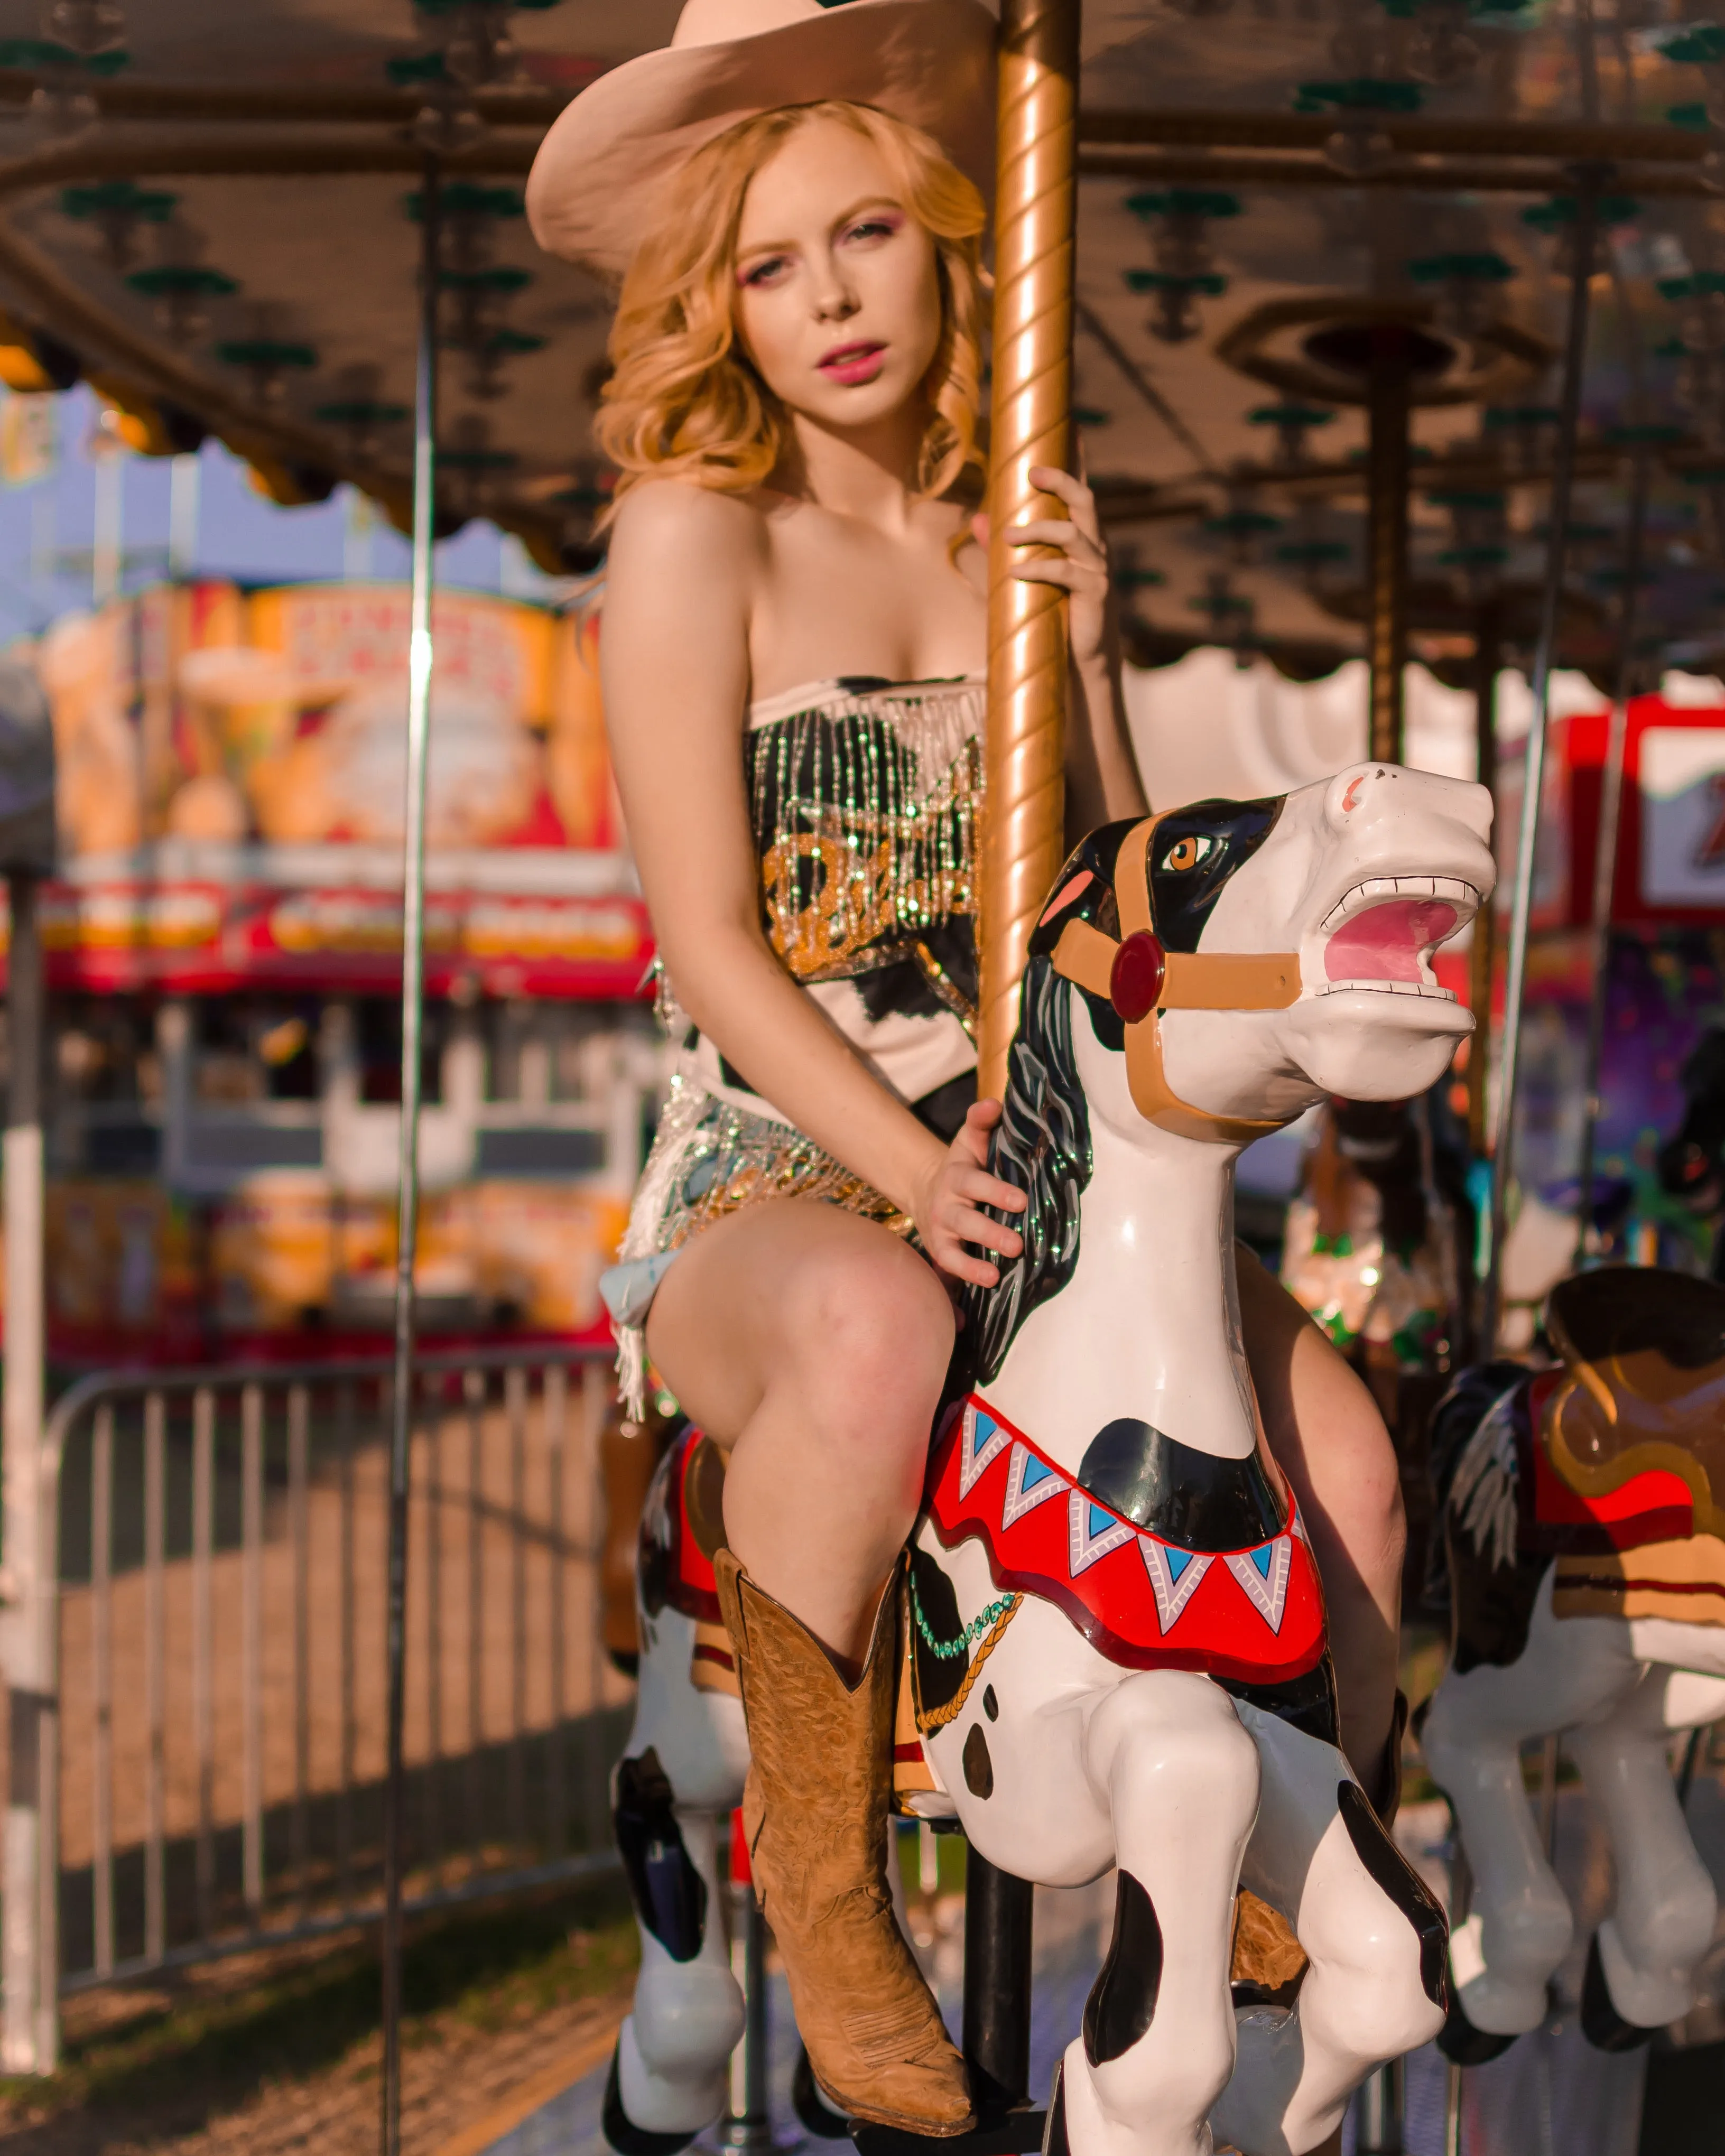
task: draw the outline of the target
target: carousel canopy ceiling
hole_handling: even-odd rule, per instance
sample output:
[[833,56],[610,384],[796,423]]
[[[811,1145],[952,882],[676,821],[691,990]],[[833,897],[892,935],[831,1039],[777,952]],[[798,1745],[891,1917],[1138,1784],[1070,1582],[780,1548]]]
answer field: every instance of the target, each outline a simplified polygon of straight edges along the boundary
[[[1168,654],[1199,639],[1264,643],[1296,668],[1359,648],[1365,598],[1366,405],[1385,352],[1399,356],[1411,399],[1414,647],[1438,660],[1470,646],[1481,603],[1492,599],[1511,650],[1530,634],[1549,477],[1568,239],[1582,178],[1603,202],[1565,652],[1581,664],[1607,664],[1623,581],[1624,506],[1638,459],[1651,475],[1640,619],[1664,654],[1698,664],[1725,644],[1718,550],[1725,501],[1725,33],[1681,0],[1086,0],[1082,97],[1077,418],[1118,547],[1141,655]],[[520,196],[539,136],[563,102],[598,73],[670,37],[675,0],[0,0],[0,374],[20,389],[62,386],[81,374],[132,416],[136,445],[164,454],[219,433],[285,501],[312,499],[350,478],[404,519],[408,503],[420,174],[428,143],[441,150],[445,190],[440,502],[446,523],[481,513],[519,532],[546,567],[583,562],[605,481],[589,434],[608,316],[603,286],[534,249]]]

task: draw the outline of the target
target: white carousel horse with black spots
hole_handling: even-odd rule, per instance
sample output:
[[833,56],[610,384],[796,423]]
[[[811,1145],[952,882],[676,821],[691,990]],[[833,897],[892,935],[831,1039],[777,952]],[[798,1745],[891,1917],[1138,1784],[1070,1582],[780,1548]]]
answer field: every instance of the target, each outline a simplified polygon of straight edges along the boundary
[[1522,1779],[1522,1743],[1560,1732],[1609,1837],[1615,1867],[1615,1903],[1589,1943],[1580,2015],[1584,2033],[1602,2049],[1627,2049],[1688,2011],[1717,1912],[1714,1887],[1692,1843],[1667,1758],[1671,1738],[1725,1715],[1725,1287],[1674,1272],[1612,1266],[1566,1280],[1551,1294],[1546,1324],[1560,1364],[1541,1373],[1504,1363],[1468,1372],[1438,1409],[1432,1433],[1452,1620],[1452,1658],[1420,1731],[1427,1765],[1452,1804],[1473,1881],[1471,1912],[1452,1941],[1452,2010],[1441,2046],[1462,2064],[1484,2061],[1545,2020],[1548,1984],[1570,1947],[1574,1915],[1541,1843]]
[[[906,1581],[899,1758],[906,1808],[955,1818],[985,1859],[1024,1880],[1070,1887],[1120,1871],[1114,1942],[1062,2066],[1049,2128],[1055,2156],[1203,2156],[1214,2136],[1254,2156],[1291,2156],[1322,2143],[1367,2071],[1430,2037],[1443,2022],[1444,1917],[1382,1829],[1337,1746],[1320,1585],[1293,1501],[1265,1445],[1240,1338],[1231,1226],[1235,1156],[1324,1095],[1402,1099],[1435,1081],[1471,1019],[1431,976],[1430,951],[1470,918],[1492,882],[1489,798],[1481,788],[1370,763],[1276,801],[1206,803],[1093,834],[1067,865],[1033,940],[992,1169],[1028,1191],[1024,1252],[991,1291],[970,1290]],[[643,1532],[641,1708],[619,1778],[619,1828],[644,1924],[643,1971],[620,2046],[607,2128],[628,2156],[661,2156],[716,2116],[741,2013],[714,1933],[713,1812],[741,1799],[746,1753],[737,1702],[712,1692],[727,1656],[710,1589],[717,1456],[691,1440],[667,1463]],[[1235,1895],[1242,1884],[1286,1917],[1308,1960],[1295,2005],[1235,2006],[1228,1980]]]

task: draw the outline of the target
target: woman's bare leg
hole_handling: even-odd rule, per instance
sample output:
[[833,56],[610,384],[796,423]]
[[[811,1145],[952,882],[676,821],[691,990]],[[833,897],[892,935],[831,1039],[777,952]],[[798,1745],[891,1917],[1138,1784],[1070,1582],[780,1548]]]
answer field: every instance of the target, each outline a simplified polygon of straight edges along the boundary
[[822,2087],[853,2117],[947,2137],[973,2123],[967,2071],[896,1922],[885,1876],[892,1755],[896,1617],[880,1594],[913,1523],[921,1494],[930,1427],[953,1338],[950,1306],[933,1270],[883,1229],[819,1203],[784,1200],[750,1208],[705,1231],[668,1271],[649,1318],[649,1351],[685,1409],[732,1453],[723,1496],[727,1548],[714,1561],[718,1594],[736,1660],[752,1753],[742,1809],[757,1890],[783,1954],[799,2030]]
[[1243,1246],[1237,1246],[1239,1286],[1246,1351],[1271,1449],[1294,1489],[1311,1537],[1324,1589],[1340,1708],[1342,1747],[1368,1793],[1377,1798],[1383,1784],[1398,1671],[1401,1577],[1406,1529],[1396,1459],[1384,1423],[1368,1389],[1301,1307]]
[[864,1656],[880,1587],[912,1527],[920,1501],[931,1425],[950,1353],[954,1327],[949,1301],[932,1268],[885,1229],[818,1201],[786,1200],[752,1206],[716,1224],[689,1245],[664,1279],[649,1315],[647,1344],[653,1360],[691,1417],[732,1451],[723,1502],[729,1547],[757,1586],[788,1608],[836,1656],[855,1663]]

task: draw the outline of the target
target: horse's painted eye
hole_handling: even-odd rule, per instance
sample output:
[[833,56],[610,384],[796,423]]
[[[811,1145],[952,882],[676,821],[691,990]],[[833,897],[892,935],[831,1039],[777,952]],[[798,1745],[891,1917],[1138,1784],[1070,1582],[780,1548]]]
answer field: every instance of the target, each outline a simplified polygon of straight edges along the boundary
[[1210,834],[1189,834],[1177,841],[1167,852],[1161,864],[1163,870],[1177,872],[1189,870],[1205,860],[1214,850],[1214,839]]

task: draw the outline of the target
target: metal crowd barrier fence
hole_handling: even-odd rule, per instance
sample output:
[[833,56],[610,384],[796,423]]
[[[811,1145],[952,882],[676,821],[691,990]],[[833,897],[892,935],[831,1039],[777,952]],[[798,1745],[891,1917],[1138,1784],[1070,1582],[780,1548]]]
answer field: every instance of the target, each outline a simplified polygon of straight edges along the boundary
[[[214,1957],[347,1928],[378,1912],[385,1740],[385,1582],[389,1370],[383,1359],[95,1376],[58,1403],[44,1434],[42,1482],[44,1554],[58,1563],[46,1605],[49,1677],[42,1715],[41,1887],[35,1911],[5,1911],[7,1965],[35,1930],[35,1994],[50,2017],[64,1994]],[[599,1436],[611,1390],[602,1352],[526,1349],[423,1354],[416,1368],[407,1633],[408,1907],[419,1911],[583,1875],[610,1866],[608,1773],[627,1728],[630,1687],[611,1670],[601,1646]]]

